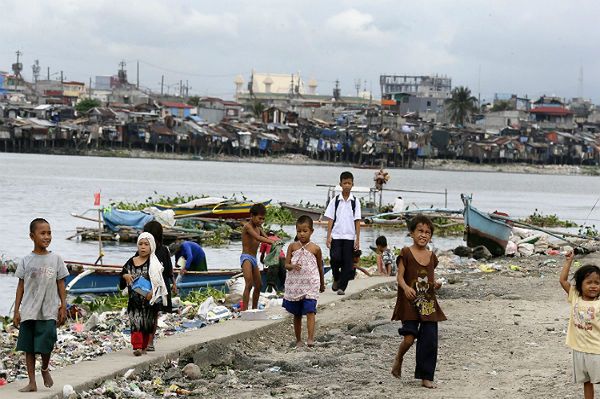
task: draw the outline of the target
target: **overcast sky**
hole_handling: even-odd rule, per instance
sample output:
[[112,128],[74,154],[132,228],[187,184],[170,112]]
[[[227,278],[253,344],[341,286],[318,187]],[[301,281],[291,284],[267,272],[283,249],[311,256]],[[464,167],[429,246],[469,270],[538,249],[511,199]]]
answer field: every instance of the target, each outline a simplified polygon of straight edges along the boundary
[[583,72],[583,96],[600,103],[600,50],[600,2],[593,0],[420,1],[386,0],[345,1],[307,0],[202,1],[150,0],[54,0],[50,1],[0,0],[0,70],[9,71],[17,50],[23,51],[24,76],[31,80],[33,60],[39,59],[44,79],[49,66],[51,74],[63,70],[67,79],[88,82],[91,76],[115,74],[122,59],[126,61],[130,81],[136,82],[136,62],[140,61],[140,84],[158,91],[162,74],[172,93],[180,80],[188,80],[193,94],[232,98],[234,91],[233,79],[240,73],[247,82],[250,71],[278,73],[300,72],[305,81],[313,77],[318,81],[319,94],[331,93],[335,80],[339,78],[343,96],[355,93],[355,81],[359,79],[380,98],[379,74],[435,74],[451,76],[453,86],[465,85],[484,99],[491,99],[494,93],[512,93],[534,97],[547,93],[569,98],[579,95],[580,68]]

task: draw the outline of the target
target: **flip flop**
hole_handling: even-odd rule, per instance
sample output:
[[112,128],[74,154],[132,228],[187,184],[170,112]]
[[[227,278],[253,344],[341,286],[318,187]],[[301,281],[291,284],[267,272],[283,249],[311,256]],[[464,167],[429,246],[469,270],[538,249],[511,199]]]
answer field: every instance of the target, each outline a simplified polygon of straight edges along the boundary
[[154,345],[148,345],[146,349],[146,351],[150,352],[154,352],[155,350],[155,349]]

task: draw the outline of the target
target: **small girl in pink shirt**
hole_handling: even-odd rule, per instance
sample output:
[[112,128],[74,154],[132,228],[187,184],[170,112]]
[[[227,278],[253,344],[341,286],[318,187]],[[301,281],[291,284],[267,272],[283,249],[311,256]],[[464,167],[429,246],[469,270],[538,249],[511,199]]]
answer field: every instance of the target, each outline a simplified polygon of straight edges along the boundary
[[294,329],[296,340],[296,347],[302,346],[301,332],[302,316],[307,315],[307,346],[314,347],[315,316],[317,309],[317,300],[320,292],[324,292],[325,288],[322,256],[322,252],[319,246],[310,241],[313,231],[313,220],[305,215],[301,215],[296,222],[297,241],[289,245],[287,253],[285,266],[287,271],[283,303],[283,307],[294,316]]

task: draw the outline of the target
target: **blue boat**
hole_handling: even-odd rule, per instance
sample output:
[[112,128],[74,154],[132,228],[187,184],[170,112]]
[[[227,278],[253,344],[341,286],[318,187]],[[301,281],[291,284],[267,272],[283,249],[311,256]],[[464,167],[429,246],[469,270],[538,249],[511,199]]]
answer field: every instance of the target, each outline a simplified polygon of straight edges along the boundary
[[512,230],[512,226],[501,220],[494,219],[488,214],[478,210],[471,205],[472,196],[461,193],[461,198],[464,205],[465,238],[468,247],[475,247],[481,245],[485,246],[494,256],[501,256],[505,254],[505,250]]
[[[120,291],[118,287],[120,279],[120,273],[123,266],[112,265],[100,266],[88,263],[66,261],[70,274],[66,279],[68,293],[76,295],[89,294],[96,294],[100,295],[109,294],[116,294]],[[201,272],[196,272],[192,271],[185,274],[177,285],[181,295],[191,291],[209,287],[227,291],[226,281],[241,274],[241,269],[234,269],[232,270],[212,270]],[[262,279],[262,287],[266,289],[266,270],[261,271]],[[325,273],[331,268],[325,266]]]

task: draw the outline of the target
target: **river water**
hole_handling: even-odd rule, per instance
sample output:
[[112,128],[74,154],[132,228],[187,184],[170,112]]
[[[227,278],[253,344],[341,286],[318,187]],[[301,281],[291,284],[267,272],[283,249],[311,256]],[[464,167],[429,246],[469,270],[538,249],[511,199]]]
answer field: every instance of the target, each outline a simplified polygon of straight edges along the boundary
[[[51,248],[66,259],[93,262],[97,255],[97,243],[67,240],[77,226],[93,226],[93,224],[70,216],[72,212],[81,213],[93,206],[93,192],[101,190],[103,206],[111,201],[141,201],[152,195],[198,194],[245,197],[255,201],[271,199],[275,202],[307,202],[324,204],[328,190],[316,184],[336,184],[340,173],[348,168],[343,166],[283,165],[252,163],[90,157],[0,153],[0,255],[13,259],[27,254],[33,248],[28,236],[28,223],[35,217],[44,217],[51,223],[53,234]],[[587,219],[589,224],[600,224],[600,207],[589,213],[599,195],[600,178],[590,176],[567,176],[423,170],[391,169],[388,188],[427,191],[448,191],[448,208],[461,209],[460,193],[473,193],[473,206],[486,211],[500,210],[516,217],[525,217],[537,210],[545,214],[557,214],[560,218],[582,223]],[[240,242],[234,242],[226,248],[206,248],[209,268],[237,268],[241,246]],[[361,236],[363,249],[373,244],[378,234],[386,234],[391,245],[399,247],[410,242],[400,230],[384,230],[367,228]],[[108,244],[105,248],[105,264],[123,264],[134,252],[133,244]],[[402,193],[406,205],[444,207],[444,195]],[[357,186],[372,186],[374,170],[351,168]],[[3,293],[14,293],[15,277],[5,276],[0,281]],[[460,239],[438,239],[433,243],[444,250],[460,244]],[[324,229],[316,228],[313,240],[324,247]],[[384,192],[383,203],[392,203],[397,193]]]

